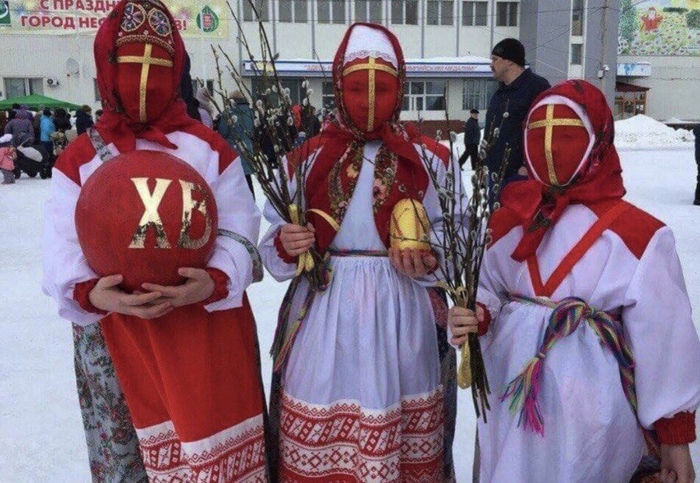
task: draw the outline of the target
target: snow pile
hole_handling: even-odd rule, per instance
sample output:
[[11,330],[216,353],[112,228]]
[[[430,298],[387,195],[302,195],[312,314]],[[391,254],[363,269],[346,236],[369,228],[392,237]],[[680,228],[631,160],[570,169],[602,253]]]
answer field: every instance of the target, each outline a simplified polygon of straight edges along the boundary
[[694,136],[691,131],[680,129],[676,130],[648,116],[640,114],[625,120],[615,121],[615,144],[618,148],[641,147],[660,147],[685,146],[689,143],[694,141]]

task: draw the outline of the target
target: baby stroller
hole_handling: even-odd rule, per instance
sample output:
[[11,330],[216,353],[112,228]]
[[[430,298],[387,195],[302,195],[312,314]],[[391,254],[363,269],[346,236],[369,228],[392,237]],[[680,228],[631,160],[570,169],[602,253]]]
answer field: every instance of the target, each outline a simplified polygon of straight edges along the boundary
[[17,151],[17,157],[15,161],[15,169],[13,172],[18,179],[23,172],[32,178],[39,174],[42,179],[51,178],[52,163],[51,157],[41,143],[36,143],[28,133],[19,133],[13,140],[13,144]]

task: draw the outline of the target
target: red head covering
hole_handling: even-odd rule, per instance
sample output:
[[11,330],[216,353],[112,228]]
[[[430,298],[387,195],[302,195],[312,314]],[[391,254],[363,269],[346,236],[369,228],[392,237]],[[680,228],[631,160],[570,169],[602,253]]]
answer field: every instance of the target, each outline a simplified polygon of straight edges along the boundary
[[362,133],[371,133],[379,129],[387,121],[398,122],[403,95],[403,85],[405,81],[405,65],[401,48],[396,39],[389,31],[369,25],[355,24],[348,31],[336,54],[333,73],[336,87],[336,102],[343,122]]
[[504,190],[501,199],[504,206],[514,211],[522,221],[525,234],[511,257],[522,262],[535,253],[544,235],[560,216],[569,204],[583,204],[592,208],[598,204],[621,198],[625,193],[621,175],[622,171],[617,153],[613,144],[614,134],[613,117],[603,93],[593,85],[583,80],[570,80],[544,91],[533,103],[524,126],[524,138],[526,166],[532,179],[509,184]]
[[134,151],[136,137],[148,139],[170,148],[177,148],[164,135],[196,122],[187,116],[185,104],[180,100],[179,86],[186,54],[183,41],[175,26],[174,19],[163,3],[158,0],[122,0],[107,17],[98,31],[94,46],[98,87],[101,95],[104,112],[96,127],[106,142],[114,142],[120,152]]
[[[397,39],[391,31],[377,24],[355,23],[349,27],[336,53],[333,64],[333,80],[338,115],[323,133],[325,146],[321,156],[332,156],[337,161],[353,141],[363,142],[381,138],[390,150],[414,165],[423,167],[413,143],[420,143],[420,134],[417,128],[410,124],[403,125],[399,121],[404,90],[406,71],[402,49]],[[389,92],[377,93],[377,89],[385,89]],[[356,49],[356,45],[363,45],[363,50]],[[357,28],[360,35],[354,35]]]

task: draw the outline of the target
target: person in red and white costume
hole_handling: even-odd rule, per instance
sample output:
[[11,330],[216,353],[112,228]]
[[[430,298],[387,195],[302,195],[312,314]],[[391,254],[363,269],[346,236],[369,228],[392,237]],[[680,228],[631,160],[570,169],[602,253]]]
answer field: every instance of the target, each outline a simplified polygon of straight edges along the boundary
[[[524,126],[526,162],[530,179],[507,186],[502,194],[503,207],[495,212],[490,224],[493,238],[483,261],[478,298],[486,311],[481,318],[480,339],[492,393],[488,423],[478,420],[480,482],[525,481],[628,482],[644,455],[650,453],[660,459],[662,481],[690,482],[695,476],[687,444],[695,440],[695,412],[700,401],[700,342],[691,317],[691,309],[672,231],[653,216],[621,199],[625,195],[619,159],[613,143],[614,121],[603,93],[586,81],[570,80],[545,91],[535,101]],[[449,321],[453,344],[462,344],[477,322],[471,311],[451,309]]]
[[[93,130],[74,140],[56,162],[50,197],[46,207],[44,238],[44,290],[58,301],[60,315],[90,333],[104,338],[122,387],[136,430],[149,481],[263,481],[266,477],[263,426],[264,399],[260,382],[255,322],[245,294],[246,287],[261,275],[262,265],[255,258],[260,216],[246,183],[241,163],[221,136],[188,116],[178,90],[186,52],[167,6],[157,0],[122,0],[102,23],[95,40],[95,60],[104,113]],[[76,203],[85,182],[102,163],[119,154],[142,150],[164,151],[188,163],[204,178],[213,191],[218,209],[219,233],[206,269],[183,267],[180,272],[187,280],[186,284],[169,287],[143,284],[144,294],[128,294],[119,290],[120,274],[101,278],[89,268],[78,244],[74,219]],[[76,353],[96,339],[76,337]]]
[[[297,331],[291,326],[275,365],[281,370],[282,388],[280,399],[280,480],[287,481],[443,481],[443,399],[436,336],[436,323],[428,288],[438,282],[433,272],[439,257],[429,252],[389,249],[389,219],[396,203],[408,197],[423,203],[430,221],[439,229],[442,213],[424,161],[429,162],[443,184],[449,173],[457,179],[458,168],[445,147],[420,135],[416,128],[399,122],[405,79],[405,64],[398,40],[385,28],[372,24],[354,24],[349,28],[337,52],[332,69],[338,113],[333,123],[287,156],[286,165],[291,177],[300,162],[309,166],[304,181],[305,205],[310,223],[306,228],[285,223],[268,203],[264,214],[272,225],[258,247],[267,269],[279,281],[294,278],[298,256],[314,244],[321,254],[330,256],[330,286],[316,294]],[[290,303],[292,321],[297,318],[309,286],[304,278]],[[293,193],[299,180],[294,178],[290,188]]]

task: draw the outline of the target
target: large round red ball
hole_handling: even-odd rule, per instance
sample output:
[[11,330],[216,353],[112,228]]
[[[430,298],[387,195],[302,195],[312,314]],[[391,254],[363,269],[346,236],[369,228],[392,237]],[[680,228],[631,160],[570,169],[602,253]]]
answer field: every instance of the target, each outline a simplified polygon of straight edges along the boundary
[[185,280],[176,271],[182,267],[204,268],[211,254],[217,234],[217,206],[211,189],[199,173],[185,162],[169,154],[157,151],[141,150],[122,154],[106,162],[91,175],[83,186],[76,207],[75,217],[78,239],[89,266],[100,276],[122,274],[124,278],[121,287],[127,291],[138,290],[144,282],[176,286]]

